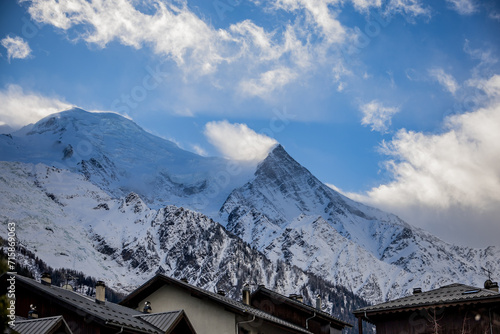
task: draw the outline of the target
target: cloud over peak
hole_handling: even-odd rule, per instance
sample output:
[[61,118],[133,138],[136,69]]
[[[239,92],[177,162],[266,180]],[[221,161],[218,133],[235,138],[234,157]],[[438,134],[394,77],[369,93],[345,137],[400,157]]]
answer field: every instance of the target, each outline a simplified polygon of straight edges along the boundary
[[71,108],[72,105],[55,97],[47,97],[34,92],[24,92],[22,87],[14,84],[6,85],[6,89],[0,90],[0,104],[3,108],[0,108],[0,124],[7,124],[13,128],[19,128],[25,125],[36,122],[47,115]]
[[206,124],[204,133],[210,143],[216,147],[225,157],[233,160],[251,162],[258,162],[264,159],[273,147],[277,144],[276,140],[262,134],[257,133],[246,125],[237,123],[233,124],[226,121],[214,121]]

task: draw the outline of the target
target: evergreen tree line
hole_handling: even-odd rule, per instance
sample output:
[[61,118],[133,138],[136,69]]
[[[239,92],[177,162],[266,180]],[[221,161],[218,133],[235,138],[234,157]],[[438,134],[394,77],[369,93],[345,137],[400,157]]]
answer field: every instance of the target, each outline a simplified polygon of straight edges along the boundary
[[[48,265],[35,254],[23,246],[18,244],[16,251],[17,258],[21,255],[28,261],[23,261],[30,265],[22,264],[17,260],[15,272],[19,275],[30,278],[35,279],[34,273],[49,273],[52,280],[52,285],[60,287],[66,284],[70,284],[73,288],[74,291],[93,297],[95,296],[95,285],[98,280],[93,277],[84,274],[83,272],[71,269],[61,268],[55,269]],[[106,286],[106,299],[111,302],[118,303],[126,296]],[[7,260],[7,254],[5,249],[7,246],[7,241],[0,237],[0,260]]]

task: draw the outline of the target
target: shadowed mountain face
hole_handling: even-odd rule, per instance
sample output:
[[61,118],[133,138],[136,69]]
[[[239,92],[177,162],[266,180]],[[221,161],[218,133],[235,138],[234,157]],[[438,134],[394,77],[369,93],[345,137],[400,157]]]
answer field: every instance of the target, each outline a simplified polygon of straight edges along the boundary
[[[253,280],[292,293],[291,287],[304,285],[312,273],[327,281],[342,285],[371,301],[379,301],[404,295],[414,287],[428,289],[454,282],[481,286],[485,279],[482,266],[495,272],[500,269],[500,252],[497,248],[475,249],[451,245],[404,222],[396,216],[353,201],[326,186],[299,164],[278,144],[257,167],[239,165],[224,159],[202,157],[183,150],[173,143],[146,132],[131,121],[116,114],[99,114],[74,109],[43,118],[35,124],[8,135],[0,135],[1,170],[0,175],[2,198],[0,202],[2,229],[6,229],[6,221],[18,222],[20,241],[53,267],[76,267],[85,265],[93,276],[106,278],[110,284],[126,290],[142,282],[158,270],[180,277],[188,275],[200,286],[214,288],[218,284],[241,284],[241,275],[250,273]],[[278,265],[286,267],[280,277],[273,274]],[[246,256],[238,247],[249,251]],[[260,268],[254,274],[252,268]]]

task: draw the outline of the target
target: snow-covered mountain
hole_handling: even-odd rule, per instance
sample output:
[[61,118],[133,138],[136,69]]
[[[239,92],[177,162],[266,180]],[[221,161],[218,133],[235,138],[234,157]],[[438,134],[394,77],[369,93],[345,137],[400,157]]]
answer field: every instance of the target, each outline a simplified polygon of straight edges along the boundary
[[113,198],[86,179],[83,175],[45,165],[14,162],[0,162],[0,215],[2,235],[7,235],[6,222],[14,221],[21,244],[55,268],[73,268],[86,274],[106,281],[107,285],[121,292],[130,292],[158,272],[178,278],[186,278],[192,283],[212,291],[225,290],[229,296],[240,298],[243,283],[247,282],[255,287],[261,284],[286,294],[301,293],[311,304],[318,293],[323,295],[325,311],[332,312],[343,319],[353,318],[350,312],[353,308],[364,306],[365,302],[346,289],[282,261],[271,261],[258,251],[203,214],[171,205],[156,210],[149,208],[137,194],[131,192],[123,198]]
[[[19,240],[53,267],[86,268],[92,276],[105,278],[118,288],[126,289],[143,281],[159,269],[177,277],[188,276],[201,285],[210,288],[219,281],[240,284],[237,268],[244,262],[252,263],[242,273],[258,268],[255,280],[284,292],[295,284],[302,285],[311,272],[327,281],[342,285],[371,301],[379,301],[403,295],[416,286],[426,290],[452,281],[481,286],[485,279],[484,267],[496,272],[500,270],[500,251],[493,247],[478,249],[450,245],[426,232],[411,226],[395,216],[353,201],[324,185],[296,161],[279,145],[256,167],[250,168],[219,158],[208,158],[184,151],[171,142],[147,133],[131,121],[115,114],[99,114],[73,109],[43,119],[35,124],[0,138],[1,182],[0,216],[3,230],[8,220],[17,221]],[[292,269],[283,270],[286,280],[276,274],[278,264]],[[249,250],[247,256],[238,247]]]
[[486,274],[482,267],[498,272],[500,268],[500,252],[497,248],[475,249],[450,245],[422,230],[409,225],[396,216],[353,201],[328,187],[315,178],[309,171],[293,160],[281,146],[277,146],[258,167],[252,180],[232,192],[220,210],[222,222],[227,222],[226,228],[257,248],[273,260],[280,259],[306,270],[328,278],[351,289],[368,300],[379,301],[400,296],[417,286],[427,289],[453,282],[465,282],[481,286]]
[[41,163],[83,174],[88,179],[112,196],[121,197],[132,191],[138,194],[153,207],[161,207],[168,203],[174,203],[205,212],[217,212],[231,190],[247,181],[254,171],[247,167],[221,158],[206,158],[181,149],[174,143],[148,133],[131,121],[117,114],[109,113],[91,113],[76,108],[48,116],[35,124],[23,128],[6,136],[0,136],[0,160],[34,163]]

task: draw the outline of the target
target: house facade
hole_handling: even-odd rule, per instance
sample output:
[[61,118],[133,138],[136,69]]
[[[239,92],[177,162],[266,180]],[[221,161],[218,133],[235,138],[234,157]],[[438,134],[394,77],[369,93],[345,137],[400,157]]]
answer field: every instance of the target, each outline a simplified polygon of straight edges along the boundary
[[[252,293],[247,285],[242,291],[242,301],[235,300],[226,296],[222,292],[216,293],[199,288],[184,281],[158,274],[130,294],[119,304],[105,301],[105,284],[99,281],[96,285],[96,294],[95,298],[74,292],[71,287],[63,288],[52,285],[50,275],[44,275],[41,282],[15,274],[16,297],[15,302],[16,322],[12,328],[22,334],[51,334],[55,333],[76,334],[112,334],[117,333],[130,334],[135,333],[164,334],[333,334],[342,333],[343,328],[352,326],[322,311],[320,302],[314,307],[307,305],[296,295],[287,297],[261,286]],[[5,274],[0,277],[3,289],[0,293],[6,293],[7,279],[12,279],[12,274]]]
[[[332,317],[325,313],[304,304],[302,306],[296,301],[292,301],[277,308],[271,309],[264,307],[267,303],[261,302],[266,298],[267,289],[261,288],[251,295],[249,289],[243,289],[242,294],[242,301],[236,301],[220,293],[215,293],[201,289],[184,281],[171,278],[164,275],[158,274],[133,292],[123,300],[121,304],[139,311],[146,305],[150,305],[152,313],[163,312],[176,308],[181,308],[187,313],[196,331],[200,333],[215,334],[282,334],[305,333],[313,334],[328,333],[340,333],[342,328],[350,325]],[[288,308],[295,314],[299,314],[298,318],[289,317],[283,312],[276,312],[280,309]],[[317,329],[317,324],[322,324],[325,329],[328,321],[328,332],[323,332]],[[330,322],[335,322],[334,328],[339,330],[330,332]],[[281,295],[281,298],[290,299]],[[309,318],[314,318],[309,321],[305,321]],[[317,314],[316,318],[312,315]]]
[[451,284],[432,290],[423,292],[418,288],[414,289],[413,294],[405,297],[360,309],[353,312],[358,319],[359,327],[359,333],[362,334],[362,321],[375,325],[377,334],[476,334],[489,334],[500,333],[500,295],[497,284],[488,280],[485,284],[485,288],[479,288],[461,284]]

